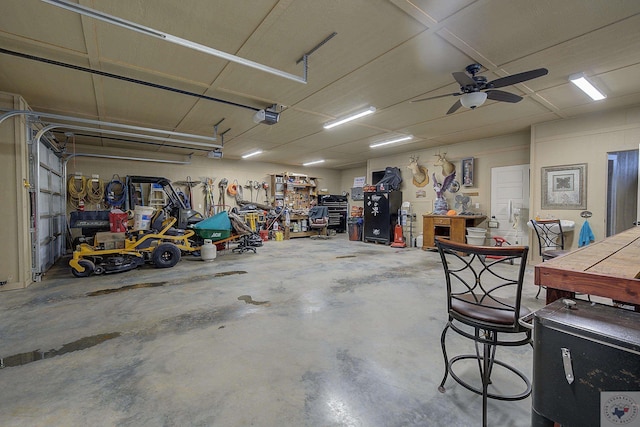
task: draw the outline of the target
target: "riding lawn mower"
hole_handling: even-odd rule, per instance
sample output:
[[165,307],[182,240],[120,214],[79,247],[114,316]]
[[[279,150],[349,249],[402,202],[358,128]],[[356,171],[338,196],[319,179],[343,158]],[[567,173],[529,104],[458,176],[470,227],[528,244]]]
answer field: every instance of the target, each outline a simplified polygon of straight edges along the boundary
[[159,268],[170,268],[178,263],[183,253],[197,254],[205,241],[188,227],[201,221],[204,217],[196,211],[188,209],[168,179],[159,177],[128,176],[126,188],[127,195],[125,205],[127,209],[132,208],[136,203],[133,189],[136,183],[160,184],[168,198],[167,204],[160,209],[156,210],[150,221],[150,230],[130,230],[123,233],[96,233],[92,244],[84,243],[77,245],[69,264],[74,276],[81,277],[132,270],[148,262]]

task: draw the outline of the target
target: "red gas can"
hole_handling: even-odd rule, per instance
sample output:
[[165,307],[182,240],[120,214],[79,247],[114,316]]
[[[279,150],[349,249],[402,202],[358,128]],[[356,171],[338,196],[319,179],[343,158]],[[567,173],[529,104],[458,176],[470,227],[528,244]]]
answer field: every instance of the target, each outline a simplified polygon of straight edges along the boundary
[[128,224],[128,215],[126,212],[116,211],[109,212],[109,217],[110,231],[113,233],[126,232]]

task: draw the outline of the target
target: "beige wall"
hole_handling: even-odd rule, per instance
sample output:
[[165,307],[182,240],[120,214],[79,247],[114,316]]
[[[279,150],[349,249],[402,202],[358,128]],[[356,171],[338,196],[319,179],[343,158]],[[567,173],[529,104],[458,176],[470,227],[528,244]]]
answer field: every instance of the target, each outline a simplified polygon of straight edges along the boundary
[[354,206],[363,207],[363,201],[355,201],[351,200],[352,191],[350,190],[353,186],[355,178],[360,177],[367,176],[367,169],[365,165],[361,167],[348,169],[341,172],[341,191],[345,191],[349,193],[349,206]]
[[[579,232],[584,220],[580,216],[581,210],[542,210],[541,205],[542,190],[541,185],[541,167],[587,163],[587,208],[593,215],[589,222],[597,241],[605,238],[607,198],[607,152],[637,149],[640,143],[640,107],[636,107],[572,119],[567,119],[539,124],[532,127],[531,144],[531,193],[530,212],[532,216],[551,217],[576,221],[576,230],[569,235],[569,249],[577,248]],[[629,195],[635,199],[636,195]]]
[[[194,157],[190,160],[185,156],[170,156],[151,153],[143,155],[139,152],[122,150],[114,151],[92,149],[92,153],[122,156],[168,159],[179,161],[190,161],[190,164],[184,165],[124,160],[116,160],[86,157],[76,157],[67,163],[67,176],[79,172],[86,176],[98,173],[103,181],[110,181],[116,173],[123,179],[128,175],[162,176],[167,178],[174,182],[185,181],[189,177],[194,181],[203,180],[207,177],[214,178],[214,199],[217,203],[219,196],[218,185],[221,179],[226,178],[230,184],[237,180],[238,185],[246,185],[248,181],[266,182],[270,185],[271,181],[270,174],[288,172],[295,172],[318,178],[317,183],[318,189],[324,189],[333,194],[340,194],[342,190],[341,183],[341,175],[339,171],[319,168],[296,167],[242,160],[219,160],[200,157]],[[197,210],[203,211],[204,201],[203,187],[199,185],[192,189],[193,207]],[[251,200],[258,203],[264,203],[266,198],[264,190],[254,190],[252,195],[250,189],[243,189],[243,196],[245,200]],[[236,207],[235,200],[226,195],[225,204]],[[89,153],[89,149],[78,148],[77,152]],[[176,188],[186,192],[186,188],[176,184]]]
[[[28,159],[25,129],[25,118],[18,116],[4,121],[0,126],[0,216],[4,225],[0,228],[0,235],[2,243],[5,248],[0,257],[0,290],[9,290],[27,287],[31,282],[31,257],[29,233],[29,191],[23,184],[28,182]],[[26,102],[19,96],[0,92],[0,107],[9,110],[24,110],[28,108]]]
[[[455,195],[465,193],[470,195],[474,211],[490,215],[491,185],[491,168],[495,167],[525,164],[529,164],[529,149],[530,139],[529,132],[521,133],[471,141],[446,146],[424,149],[417,149],[405,154],[374,159],[368,161],[367,174],[367,180],[371,181],[371,172],[382,170],[388,166],[399,167],[401,171],[403,180],[401,187],[403,194],[403,200],[411,203],[413,212],[417,214],[417,221],[414,228],[414,235],[422,234],[422,215],[432,211],[435,197],[432,174],[435,173],[438,181],[443,182],[441,167],[433,165],[437,159],[436,154],[446,153],[446,158],[456,166],[456,179],[460,181],[460,165],[463,158],[474,157],[474,187],[462,187],[458,193],[444,193],[451,209],[455,207]],[[425,187],[418,187],[413,184],[413,177],[408,167],[410,155],[419,155],[418,164],[427,168],[430,182]],[[419,197],[416,192],[420,190],[426,191],[426,197]],[[475,203],[479,203],[479,209],[475,208]]]

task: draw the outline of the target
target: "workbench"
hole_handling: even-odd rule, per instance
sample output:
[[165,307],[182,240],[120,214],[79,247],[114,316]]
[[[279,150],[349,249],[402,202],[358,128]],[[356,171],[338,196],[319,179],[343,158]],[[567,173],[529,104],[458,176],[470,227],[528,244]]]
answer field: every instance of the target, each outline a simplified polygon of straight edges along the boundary
[[598,242],[588,245],[551,260],[535,265],[534,284],[547,287],[546,298],[547,304],[561,298],[572,298],[576,292],[608,298],[620,302],[636,306],[636,312],[640,306],[640,227],[634,227]]
[[308,237],[313,236],[318,234],[318,230],[313,230],[308,227],[309,222],[308,215],[296,214],[291,214],[290,217],[291,228],[293,228],[293,223],[297,223],[297,231],[293,231],[288,226],[281,224],[284,234],[284,240],[288,240],[293,238],[304,237]]

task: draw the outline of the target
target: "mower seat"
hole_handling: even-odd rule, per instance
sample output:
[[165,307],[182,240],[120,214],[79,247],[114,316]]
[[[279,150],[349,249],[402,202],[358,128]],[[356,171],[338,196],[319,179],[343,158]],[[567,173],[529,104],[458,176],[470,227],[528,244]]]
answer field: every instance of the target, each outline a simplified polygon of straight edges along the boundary
[[[163,224],[165,220],[166,215],[162,209],[157,209],[154,213],[151,219],[151,232],[156,234],[161,232],[164,228]],[[165,232],[165,235],[170,236],[181,236],[185,234],[185,230],[172,227]]]

